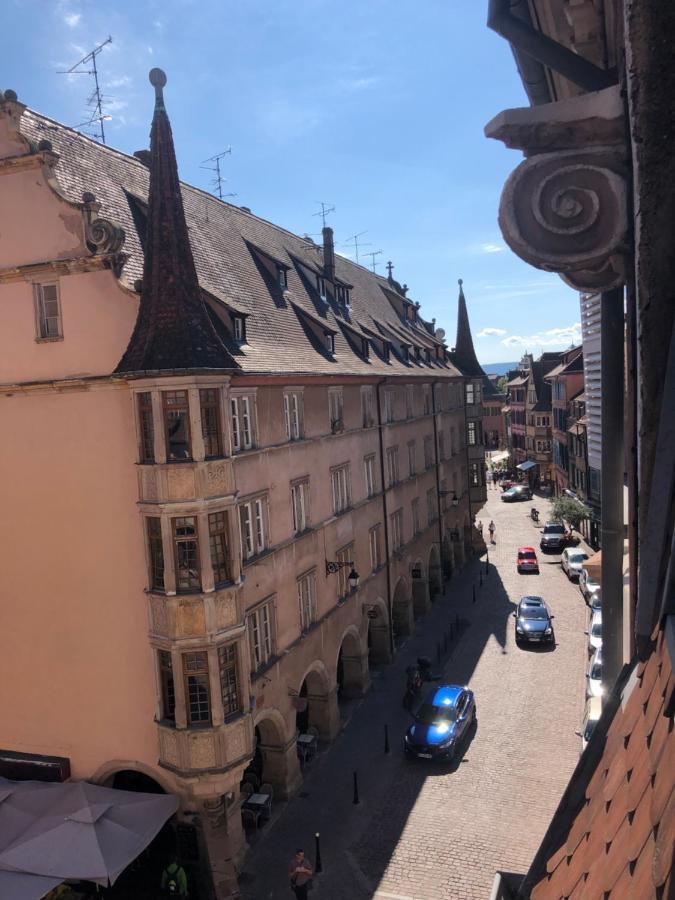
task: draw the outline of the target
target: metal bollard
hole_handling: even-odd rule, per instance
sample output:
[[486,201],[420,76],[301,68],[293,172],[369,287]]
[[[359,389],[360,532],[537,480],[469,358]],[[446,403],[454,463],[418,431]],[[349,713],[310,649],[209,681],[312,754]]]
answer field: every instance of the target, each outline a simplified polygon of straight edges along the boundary
[[355,770],[353,773],[353,804],[356,805],[360,804],[358,789],[358,780],[357,773]]
[[388,730],[388,726],[386,723],[384,726],[384,753],[389,755],[390,751],[389,736]]
[[321,873],[323,869],[322,865],[320,847],[320,834],[318,831],[315,835],[315,873]]

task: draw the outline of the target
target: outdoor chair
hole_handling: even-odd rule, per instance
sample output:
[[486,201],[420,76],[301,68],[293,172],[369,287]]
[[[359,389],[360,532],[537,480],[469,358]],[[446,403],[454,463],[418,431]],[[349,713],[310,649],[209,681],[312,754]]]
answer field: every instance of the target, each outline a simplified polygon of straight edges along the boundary
[[257,830],[260,816],[260,812],[247,809],[241,809],[242,823],[244,830],[251,830],[249,829]]

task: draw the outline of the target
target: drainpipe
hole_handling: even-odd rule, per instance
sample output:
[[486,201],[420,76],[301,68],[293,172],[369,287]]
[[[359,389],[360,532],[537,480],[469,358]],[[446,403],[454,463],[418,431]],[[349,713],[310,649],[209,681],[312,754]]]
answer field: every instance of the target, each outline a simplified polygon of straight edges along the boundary
[[466,471],[467,483],[466,483],[469,511],[469,532],[471,536],[471,550],[473,556],[473,519],[471,501],[470,466],[468,447],[468,424],[467,415],[466,392],[466,383],[472,379],[467,378],[462,382],[463,396],[464,422],[464,430],[465,456],[467,468]]
[[623,663],[623,561],[624,527],[623,521],[624,449],[624,309],[623,290],[618,288],[601,294],[601,387],[602,443],[601,500],[602,506],[601,529],[602,561],[601,565],[603,638],[603,683],[606,695],[610,695]]
[[440,462],[438,452],[438,432],[436,414],[437,416],[436,403],[436,385],[441,382],[432,382],[432,408],[433,420],[434,442],[435,476],[436,474],[437,502],[439,545],[440,577],[441,591],[443,594],[444,586],[443,563],[443,524],[441,510],[440,479]]
[[[590,92],[601,90],[617,83],[616,71],[603,69],[544,34],[535,28],[525,0],[489,0],[487,26],[511,43],[519,66],[524,75],[528,92],[534,106],[547,102],[543,88],[546,76],[535,67],[537,63],[564,77],[571,82]],[[546,83],[546,92],[549,100],[553,99]],[[534,95],[530,95],[530,85]]]
[[389,631],[390,651],[393,660],[395,651],[393,624],[393,600],[391,584],[391,576],[389,546],[389,536],[386,491],[384,456],[383,429],[381,406],[381,388],[386,382],[386,378],[377,383],[376,387],[377,407],[377,416],[380,464],[380,475],[382,492],[383,524],[385,548],[387,591],[387,604],[389,616]]

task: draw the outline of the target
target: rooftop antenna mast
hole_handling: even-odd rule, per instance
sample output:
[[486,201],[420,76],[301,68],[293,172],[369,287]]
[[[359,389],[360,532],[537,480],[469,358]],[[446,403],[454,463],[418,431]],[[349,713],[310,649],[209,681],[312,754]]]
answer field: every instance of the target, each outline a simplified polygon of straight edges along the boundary
[[[223,193],[223,186],[226,180],[221,173],[220,161],[227,155],[231,155],[232,149],[229,145],[226,150],[203,161],[199,168],[205,169],[214,173],[214,177],[211,184],[221,201],[227,197],[236,197],[237,193]],[[212,165],[204,165],[207,163],[212,163]]]
[[377,263],[375,259],[376,256],[382,254],[383,251],[381,249],[376,251],[366,253],[365,255],[371,257],[371,265],[373,273],[376,273],[376,269]]
[[359,238],[368,233],[367,231],[364,231],[348,238],[344,243],[349,245],[353,244],[355,252],[355,259],[358,265],[359,261],[359,246],[364,247],[372,245],[368,242],[359,242]]
[[321,216],[322,218],[323,227],[326,228],[326,219],[327,215],[335,210],[335,206],[327,203],[323,201],[315,201],[321,206],[321,210],[313,214],[313,216]]
[[[74,127],[78,128],[98,122],[101,142],[105,144],[104,120],[109,120],[111,116],[103,114],[103,97],[99,82],[96,58],[106,45],[112,43],[111,35],[106,40],[95,48],[67,70],[58,70],[57,74],[82,74],[94,76],[94,89],[86,102],[92,109],[92,116],[87,120]],[[80,68],[90,63],[92,68]]]

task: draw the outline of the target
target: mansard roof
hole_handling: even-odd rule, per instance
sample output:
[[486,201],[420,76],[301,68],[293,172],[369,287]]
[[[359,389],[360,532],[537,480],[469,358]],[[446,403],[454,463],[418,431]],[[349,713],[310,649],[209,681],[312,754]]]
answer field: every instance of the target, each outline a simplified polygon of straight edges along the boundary
[[[416,360],[413,352],[406,361],[393,352],[387,359],[377,352],[365,356],[357,353],[340,326],[340,321],[367,335],[380,333],[382,325],[413,347],[444,348],[443,342],[435,337],[433,327],[417,314],[415,322],[402,319],[388,298],[394,290],[388,280],[336,254],[336,283],[351,285],[349,307],[329,296],[325,303],[318,294],[315,274],[323,265],[322,247],[185,182],[178,182],[198,283],[205,292],[209,311],[218,317],[217,330],[242,373],[278,374],[430,377],[457,377],[461,374],[448,357]],[[31,140],[48,139],[60,157],[56,172],[62,192],[77,203],[85,190],[95,193],[102,214],[126,231],[124,250],[128,257],[121,274],[122,284],[133,290],[144,269],[144,250],[150,236],[147,207],[150,170],[138,159],[101,144],[49,118],[27,109],[22,117],[21,130]],[[301,307],[308,315],[321,318],[335,335],[335,351],[330,356],[310,341],[296,312]],[[224,337],[230,325],[232,309],[246,315],[246,341],[238,347]],[[282,288],[255,248],[286,266],[288,292]],[[409,307],[410,299],[402,296],[402,306]]]

